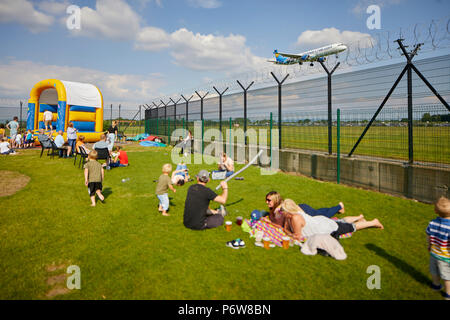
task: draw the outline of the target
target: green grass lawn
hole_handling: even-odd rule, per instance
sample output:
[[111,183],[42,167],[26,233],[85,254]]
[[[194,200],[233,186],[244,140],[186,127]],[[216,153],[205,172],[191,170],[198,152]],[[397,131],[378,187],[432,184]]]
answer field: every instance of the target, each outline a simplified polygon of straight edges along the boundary
[[[91,209],[89,197],[81,169],[74,167],[73,160],[44,157],[39,158],[40,150],[21,151],[19,155],[0,157],[0,170],[17,171],[32,178],[27,186],[13,195],[0,198],[0,299],[50,299],[47,295],[52,289],[65,287],[64,273],[69,265],[78,265],[81,271],[81,289],[54,296],[53,299],[303,299],[441,299],[440,294],[429,289],[428,259],[425,231],[427,224],[435,215],[430,205],[377,193],[280,173],[263,177],[257,167],[251,167],[243,174],[245,181],[229,181],[228,218],[234,221],[237,216],[249,217],[252,209],[265,209],[264,195],[269,191],[278,190],[285,197],[317,207],[336,205],[340,200],[346,204],[346,215],[365,214],[367,219],[378,218],[385,226],[384,230],[372,229],[359,231],[350,238],[340,240],[348,256],[343,262],[321,256],[304,256],[296,246],[286,250],[279,248],[267,250],[254,246],[254,240],[236,226],[228,233],[224,228],[202,231],[192,231],[183,226],[183,210],[187,189],[191,183],[177,189],[177,193],[169,193],[171,200],[170,217],[163,217],[157,210],[154,179],[159,177],[163,163],[170,162],[170,148],[146,148],[136,145],[126,146],[131,166],[127,168],[118,168],[105,172],[104,191],[106,202]],[[371,275],[365,272],[370,265],[379,265],[381,272],[381,289],[368,290],[366,282]],[[244,249],[234,250],[225,246],[226,242],[239,236],[248,244]],[[188,165],[193,175],[201,168],[213,169],[214,165]],[[208,185],[214,189],[218,183],[212,180]],[[124,184],[121,178],[131,178]]]

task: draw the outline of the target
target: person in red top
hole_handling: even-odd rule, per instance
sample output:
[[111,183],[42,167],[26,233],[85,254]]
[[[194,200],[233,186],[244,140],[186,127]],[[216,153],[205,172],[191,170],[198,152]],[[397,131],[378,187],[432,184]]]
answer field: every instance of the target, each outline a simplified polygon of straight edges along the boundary
[[127,153],[123,150],[122,150],[120,146],[116,146],[115,149],[115,150],[117,154],[115,157],[111,163],[110,161],[110,166],[111,168],[116,167],[125,167],[129,166]]

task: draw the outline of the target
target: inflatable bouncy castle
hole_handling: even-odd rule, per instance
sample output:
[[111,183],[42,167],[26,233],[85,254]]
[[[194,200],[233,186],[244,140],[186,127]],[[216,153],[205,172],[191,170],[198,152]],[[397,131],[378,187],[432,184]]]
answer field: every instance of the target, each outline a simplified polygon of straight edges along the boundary
[[31,91],[28,103],[27,128],[36,133],[39,128],[45,128],[43,118],[43,113],[48,110],[53,113],[52,125],[55,133],[61,129],[64,133],[64,138],[69,122],[72,122],[74,126],[78,131],[78,135],[85,135],[85,142],[95,142],[99,140],[103,130],[103,99],[100,90],[95,86],[91,84],[65,81],[54,79],[49,79],[38,82]]

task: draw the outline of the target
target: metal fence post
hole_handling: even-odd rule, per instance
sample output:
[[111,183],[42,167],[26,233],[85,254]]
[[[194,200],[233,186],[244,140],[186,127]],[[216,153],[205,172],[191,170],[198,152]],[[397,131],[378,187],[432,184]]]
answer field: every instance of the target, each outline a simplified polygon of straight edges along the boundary
[[244,138],[245,136],[244,144],[247,145],[247,92],[250,87],[254,84],[254,81],[252,81],[249,86],[245,88],[239,81],[238,79],[237,82],[243,90],[244,92]]
[[289,74],[286,75],[284,79],[280,82],[275,75],[274,75],[272,71],[271,74],[278,84],[278,120],[279,140],[279,149],[282,149],[282,85],[289,75]]
[[228,90],[228,86],[223,92],[219,92],[216,88],[217,87],[213,86],[214,90],[216,91],[219,96],[219,126],[220,136],[220,140],[223,141],[222,134],[222,97],[224,93]]
[[337,183],[340,184],[340,110],[338,107],[337,112]]
[[186,124],[186,129],[188,129],[188,116],[189,112],[187,111],[189,111],[188,106],[189,108],[189,101],[192,99],[193,95],[188,99],[186,99],[182,94],[181,97],[185,100],[186,104],[185,114]]
[[332,153],[332,75],[336,69],[340,64],[340,62],[338,62],[332,70],[330,73],[322,61],[319,61],[325,71],[326,71],[327,75],[328,98],[328,152],[330,156]]
[[273,119],[273,115],[271,111],[270,114],[270,167],[272,167],[272,133]]

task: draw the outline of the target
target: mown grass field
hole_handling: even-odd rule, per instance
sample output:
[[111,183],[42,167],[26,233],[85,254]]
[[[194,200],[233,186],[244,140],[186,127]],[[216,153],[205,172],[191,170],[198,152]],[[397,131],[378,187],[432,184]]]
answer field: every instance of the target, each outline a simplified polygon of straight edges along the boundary
[[[13,195],[0,197],[0,299],[258,299],[441,299],[440,294],[429,289],[428,258],[425,229],[429,221],[435,217],[433,206],[382,194],[280,173],[263,177],[257,167],[250,167],[242,176],[246,179],[229,181],[228,218],[234,222],[237,216],[249,217],[252,209],[265,209],[264,195],[269,191],[278,190],[285,197],[317,207],[336,205],[340,200],[345,203],[346,215],[364,214],[367,219],[378,218],[384,224],[385,230],[372,229],[360,231],[341,242],[348,256],[347,260],[339,261],[321,256],[304,256],[296,246],[286,250],[279,248],[267,250],[254,246],[254,240],[235,225],[229,234],[224,228],[202,231],[193,231],[185,228],[182,223],[185,196],[190,183],[169,194],[171,201],[170,217],[163,217],[157,210],[154,179],[159,177],[163,163],[170,162],[170,148],[145,148],[136,144],[125,146],[131,165],[127,168],[118,168],[105,172],[104,191],[107,200],[92,209],[81,169],[74,167],[72,159],[51,159],[45,156],[39,158],[39,150],[26,150],[15,156],[0,156],[0,168],[25,175],[31,178],[25,187]],[[79,265],[81,273],[81,290],[65,290],[66,268],[71,265]],[[373,265],[380,266],[381,288],[370,290],[367,286],[367,268]],[[247,242],[247,248],[236,250],[226,247],[224,243],[239,236]],[[215,165],[199,165],[189,164],[190,171],[194,174],[202,168],[213,169]],[[6,175],[0,171],[2,182],[11,185],[15,181],[6,180]],[[219,183],[212,181],[209,185],[213,189]],[[128,182],[122,183],[122,178],[130,178]]]

